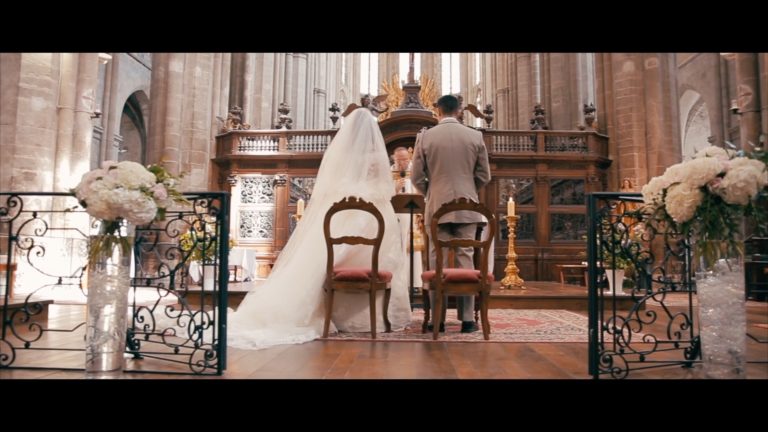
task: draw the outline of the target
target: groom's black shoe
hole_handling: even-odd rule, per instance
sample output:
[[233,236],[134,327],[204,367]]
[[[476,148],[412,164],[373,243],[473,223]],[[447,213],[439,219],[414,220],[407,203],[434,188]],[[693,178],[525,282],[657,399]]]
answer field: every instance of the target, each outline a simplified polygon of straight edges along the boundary
[[475,321],[463,321],[461,327],[461,333],[470,333],[478,331],[479,329]]
[[[445,332],[445,324],[443,323],[441,323],[439,327],[439,332]],[[433,332],[434,328],[433,324],[428,324],[427,327],[428,331]]]

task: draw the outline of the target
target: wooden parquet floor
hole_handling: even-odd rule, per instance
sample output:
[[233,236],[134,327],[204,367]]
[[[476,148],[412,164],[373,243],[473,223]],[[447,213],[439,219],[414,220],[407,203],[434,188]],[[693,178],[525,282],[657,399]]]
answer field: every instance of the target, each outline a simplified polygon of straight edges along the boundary
[[[253,351],[229,348],[228,368],[221,377],[135,373],[120,374],[120,378],[131,379],[567,379],[589,379],[587,368],[587,343],[446,343],[342,341],[318,341],[298,345],[288,345]],[[768,343],[761,343],[754,339],[768,340],[768,302],[747,302],[749,336],[747,377],[751,379],[768,379]],[[26,379],[84,379],[84,372],[40,369],[0,369],[0,380],[19,378]],[[697,368],[689,369],[674,366],[664,368],[632,372],[628,379],[696,379],[700,372]],[[49,319],[59,324],[76,323],[82,320],[82,306],[52,306]],[[83,353],[55,352],[47,355],[46,361],[69,365],[74,368],[82,367]],[[143,366],[154,369],[151,359],[145,359]],[[662,332],[660,328],[648,330]]]

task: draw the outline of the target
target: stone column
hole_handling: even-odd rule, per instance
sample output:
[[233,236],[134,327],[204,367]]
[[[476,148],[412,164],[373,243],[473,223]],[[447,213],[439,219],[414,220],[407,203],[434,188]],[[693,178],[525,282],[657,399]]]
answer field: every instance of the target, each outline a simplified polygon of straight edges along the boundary
[[254,124],[257,117],[257,108],[255,105],[255,93],[259,91],[256,84],[257,75],[256,66],[256,53],[244,53],[244,60],[242,81],[242,105],[240,105],[243,110],[243,123]]
[[[421,53],[421,73],[426,75],[434,80],[436,90],[439,96],[442,96],[441,91],[442,93],[441,57],[441,53]],[[400,77],[401,81],[407,78],[405,77]],[[420,79],[420,77],[415,77],[416,79]]]
[[741,148],[746,150],[751,149],[750,143],[757,146],[760,132],[760,91],[758,81],[758,58],[756,53],[737,53],[735,59],[737,89],[736,90],[738,106],[740,115],[740,142]]
[[219,90],[218,94],[219,100],[218,105],[221,109],[217,114],[226,119],[230,107],[229,105],[230,95],[229,91],[230,87],[232,53],[222,53],[220,58],[221,64],[221,76],[219,82]]
[[210,119],[211,123],[211,140],[215,140],[215,137],[221,127],[221,123],[215,116],[226,118],[228,110],[226,107],[221,105],[221,85],[220,87],[222,72],[222,54],[219,53],[214,54],[212,78],[212,110],[213,114]]
[[613,113],[613,74],[611,54],[595,53],[595,71],[596,79],[595,86],[596,98],[595,103],[597,119],[597,128],[598,132],[608,135],[613,140],[615,139],[614,116],[607,113]]
[[674,53],[649,53],[644,55],[644,75],[646,118],[646,157],[647,171],[644,178],[638,178],[642,185],[654,176],[661,174],[670,166],[681,160],[681,150],[678,95],[677,86],[677,67]]
[[510,89],[509,82],[510,77],[507,71],[507,63],[506,58],[507,54],[503,53],[494,53],[494,81],[495,85],[494,102],[495,116],[494,123],[498,129],[509,129],[509,115],[510,111],[508,105]]
[[308,126],[314,129],[325,129],[330,127],[327,108],[330,104],[327,98],[327,90],[329,87],[327,71],[328,67],[327,65],[330,54],[323,53],[314,54],[315,59],[313,68],[314,72],[314,85],[312,89],[312,104],[313,110],[308,112],[312,117],[312,123]]
[[732,116],[731,112],[726,108],[730,107],[729,85],[728,61],[724,55],[719,55],[719,80],[716,84],[719,86],[720,98],[720,103],[723,108],[717,115],[719,116],[717,123],[721,123],[721,135],[717,137],[723,142],[730,140],[730,124]]
[[183,72],[184,80],[181,106],[184,106],[181,117],[182,140],[179,144],[181,166],[183,171],[189,173],[188,183],[191,189],[200,190],[222,190],[223,186],[216,175],[211,159],[215,154],[215,143],[210,138],[210,134],[212,111],[211,99],[213,83],[212,77],[213,63],[213,53],[190,53],[185,55]]
[[621,53],[611,54],[613,73],[612,79],[614,91],[613,98],[614,105],[611,114],[615,119],[615,131],[610,136],[609,156],[614,162],[611,166],[611,175],[608,188],[618,190],[618,178],[626,176],[638,179],[638,184],[646,184],[650,174],[652,178],[655,173],[648,173],[645,158],[646,124],[645,120],[646,114],[643,86],[643,54],[634,54]]
[[295,129],[307,129],[306,115],[307,109],[307,91],[308,85],[307,72],[308,62],[307,53],[294,53],[293,59],[294,61],[294,80],[292,83],[294,87],[294,101],[293,108]]
[[103,129],[103,133],[97,158],[96,165],[100,165],[101,161],[107,160],[107,155],[112,141],[107,133],[110,116],[111,96],[113,93],[112,85],[113,77],[113,64],[114,54],[112,59],[105,64],[104,85],[101,104],[102,106],[101,125]]
[[[182,132],[183,92],[185,61],[185,54],[181,53],[169,53],[166,58],[168,71],[166,92],[165,99],[165,114],[164,118],[165,128],[161,150],[161,161],[164,163],[176,173],[183,172],[181,149],[182,137]],[[189,182],[189,176],[186,181]]]
[[[171,53],[155,53],[153,57],[151,88],[150,130],[147,157],[147,163],[161,163],[173,173],[178,174],[183,171],[181,163],[182,102],[184,59],[185,54]],[[184,189],[188,188],[189,176],[184,179]]]
[[283,99],[279,102],[285,102],[290,105],[294,119],[294,128],[296,125],[296,120],[295,116],[296,110],[295,94],[294,89],[294,53],[286,53],[284,60],[284,68],[282,73],[283,79]]
[[578,121],[573,118],[572,113],[578,111],[573,108],[577,105],[572,96],[572,89],[571,84],[575,82],[577,75],[574,58],[575,54],[569,53],[548,53],[550,68],[550,92],[551,96],[550,105],[550,110],[547,111],[548,117],[548,122],[551,129],[556,130],[574,130]]
[[22,53],[0,53],[0,102],[0,146],[3,156],[0,160],[0,190],[6,191],[23,189],[14,188],[14,184],[19,185],[13,180],[16,178],[15,161],[17,145],[16,138],[16,128],[20,88],[20,78],[22,59]]
[[[611,175],[608,187],[618,190],[620,178],[627,177],[636,179],[638,185],[643,185],[652,177],[662,174],[666,168],[680,160],[680,141],[675,59],[674,54],[632,54],[611,54],[612,86],[610,93],[598,86],[598,91],[614,105],[607,110],[607,123],[615,122],[615,130],[608,129],[611,140],[608,156],[615,161],[611,168]],[[604,81],[608,78],[605,74],[607,65],[603,64],[602,76]],[[598,116],[599,122],[604,121]]]
[[[333,102],[341,103],[338,99],[338,90],[340,87],[340,80],[341,76],[340,63],[341,53],[328,53],[326,56],[325,69],[324,71],[327,85],[326,104],[328,107]],[[328,118],[329,113],[326,107],[323,111],[322,116],[325,127],[330,128],[331,124]]]
[[74,124],[77,83],[77,71],[79,54],[73,53],[64,53],[59,55],[61,60],[60,67],[58,107],[58,115],[54,178],[54,190],[61,191],[66,190],[70,187],[71,159]]
[[352,102],[360,104],[361,72],[361,58],[360,53],[352,53],[348,61],[350,65],[349,82],[349,87],[350,91],[348,95],[349,100],[347,102],[348,104]]
[[76,93],[72,150],[70,157],[70,176],[78,178],[91,169],[90,160],[93,130],[93,124],[92,120],[96,104],[96,88],[98,81],[98,53],[80,53],[78,60],[78,72],[76,86]]
[[531,57],[531,53],[515,53],[516,69],[515,81],[516,83],[516,92],[515,96],[517,109],[516,116],[514,123],[514,128],[524,130],[529,129],[529,120],[532,116],[532,111],[535,104],[533,100],[533,85],[532,78]]
[[[378,75],[379,79],[377,85],[377,94],[381,94],[381,82],[383,81],[390,82],[393,75],[399,72],[399,53],[378,53]],[[404,81],[407,77],[400,76],[399,79]],[[414,78],[418,80],[419,76]]]
[[219,190],[222,186],[217,183],[218,179],[210,161],[214,151],[214,142],[211,137],[213,124],[210,119],[213,115],[214,97],[213,88],[224,84],[214,82],[214,55],[210,53],[194,54],[160,53],[154,55],[153,60],[151,96],[150,125],[147,160],[150,163],[161,163],[174,173],[185,172],[182,189],[191,190]]
[[[722,58],[719,53],[702,53],[698,56],[706,62],[707,68],[712,74],[713,78],[706,88],[701,92],[706,101],[710,120],[709,124],[710,128],[710,135],[714,137],[716,145],[722,145],[725,139],[725,123],[723,120],[723,113],[727,114],[727,105],[724,106],[724,101],[722,93],[722,84],[723,80],[721,76],[722,70],[721,66]],[[686,123],[681,117],[681,121],[684,125]],[[681,129],[681,136],[685,131]],[[727,90],[727,83],[724,89]]]
[[[544,97],[542,89],[542,53],[531,53],[531,74],[532,96],[533,105],[540,104],[544,104]],[[528,107],[532,114],[533,106]]]
[[117,149],[114,145],[114,137],[119,131],[122,112],[122,108],[119,104],[118,95],[121,58],[124,54],[120,53],[112,53],[112,58],[108,63],[110,75],[109,85],[110,85],[108,105],[104,107],[105,127],[104,136],[102,140],[102,146],[103,152],[101,153],[102,161],[107,160],[117,160],[118,156]]
[[242,108],[244,102],[243,99],[243,91],[245,75],[245,66],[247,53],[232,53],[231,56],[229,95],[228,109],[234,106],[238,106]]
[[272,121],[276,114],[277,105],[273,106],[273,102],[275,70],[275,53],[260,53],[256,55],[257,64],[256,71],[256,82],[254,98],[254,105],[256,106],[255,119],[251,125],[252,129],[268,129],[272,127]]
[[[58,105],[61,62],[64,54],[38,53],[0,53],[0,137],[0,189],[6,191],[40,191],[65,190],[77,184],[69,184],[76,179],[67,178],[62,170],[58,170],[59,178],[55,179],[57,170],[56,165],[58,130]],[[66,162],[69,163],[69,153],[61,153],[66,155]],[[72,137],[71,132],[68,137],[70,144]],[[73,114],[71,107],[68,113]]]

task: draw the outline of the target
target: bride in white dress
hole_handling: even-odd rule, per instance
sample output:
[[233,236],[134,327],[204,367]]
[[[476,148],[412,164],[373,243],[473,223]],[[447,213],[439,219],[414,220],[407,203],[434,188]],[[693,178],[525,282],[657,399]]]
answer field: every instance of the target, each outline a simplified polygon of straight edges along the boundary
[[[326,250],[323,228],[324,217],[331,205],[347,196],[356,196],[373,203],[382,214],[385,222],[385,231],[379,257],[379,268],[393,273],[389,315],[393,331],[402,329],[412,320],[407,285],[407,265],[404,259],[398,222],[390,201],[393,194],[390,166],[385,144],[376,119],[368,109],[361,108],[354,111],[348,116],[323,156],[309,205],[286,246],[280,254],[268,279],[246,296],[237,310],[229,315],[228,345],[239,348],[258,349],[275,345],[301,343],[313,340],[321,336],[324,319],[324,285],[326,274]],[[351,332],[370,332],[370,318],[367,295],[341,292],[335,295],[332,319],[332,330]],[[350,210],[333,217],[331,231],[334,236],[355,234],[373,237],[376,231],[375,219],[369,214]],[[370,247],[341,245],[334,250],[336,265],[357,267],[370,265]],[[377,329],[383,329],[383,300],[381,291],[377,300]]]

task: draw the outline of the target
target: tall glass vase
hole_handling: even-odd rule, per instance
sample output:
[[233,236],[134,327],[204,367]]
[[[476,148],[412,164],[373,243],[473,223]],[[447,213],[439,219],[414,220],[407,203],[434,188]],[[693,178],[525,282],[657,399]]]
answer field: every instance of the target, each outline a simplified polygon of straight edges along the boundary
[[743,242],[725,241],[703,241],[695,244],[698,267],[696,274],[696,287],[699,306],[699,323],[703,370],[706,378],[733,379],[745,378],[746,348],[746,323],[744,277]]
[[86,333],[86,356],[85,369],[87,374],[122,371],[124,364],[124,355],[126,340],[128,304],[128,294],[130,287],[130,263],[131,254],[130,247],[123,247],[126,243],[130,245],[128,238],[107,234],[91,237],[90,249],[100,248],[100,253],[91,255],[88,266],[88,279]]

